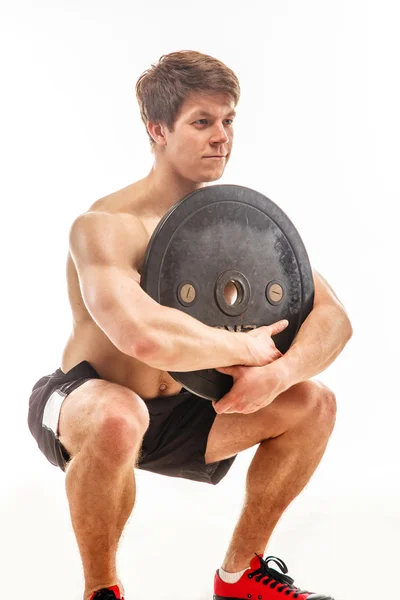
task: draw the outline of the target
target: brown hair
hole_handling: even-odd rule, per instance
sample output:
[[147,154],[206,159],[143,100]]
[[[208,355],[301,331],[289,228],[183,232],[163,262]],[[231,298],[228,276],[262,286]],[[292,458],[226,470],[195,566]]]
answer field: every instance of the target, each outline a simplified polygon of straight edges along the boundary
[[[174,123],[185,100],[191,92],[216,93],[224,93],[232,97],[236,106],[240,97],[240,85],[235,73],[219,60],[199,52],[186,50],[161,56],[157,64],[153,65],[141,75],[136,84],[136,94],[140,109],[141,117],[146,127],[148,121],[165,123],[169,130],[172,131]],[[154,147],[154,141],[148,133],[152,147]]]

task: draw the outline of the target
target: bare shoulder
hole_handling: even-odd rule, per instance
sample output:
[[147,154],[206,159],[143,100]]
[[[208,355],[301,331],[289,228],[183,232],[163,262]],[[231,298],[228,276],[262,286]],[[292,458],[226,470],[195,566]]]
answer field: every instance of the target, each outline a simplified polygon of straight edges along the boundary
[[89,208],[88,212],[107,212],[111,213],[128,212],[133,212],[127,208],[133,209],[132,208],[139,200],[142,193],[142,181],[140,180],[104,196],[94,202]]
[[79,216],[73,223],[70,230],[70,248],[72,257],[75,263],[86,264],[112,265],[121,267],[128,266],[138,268],[142,260],[147,247],[149,236],[141,220],[136,215],[123,212],[110,212],[98,209],[89,211]]
[[324,277],[317,271],[313,268],[313,275],[315,291],[315,300],[314,304],[331,303],[341,304],[341,303],[335,292],[332,287]]

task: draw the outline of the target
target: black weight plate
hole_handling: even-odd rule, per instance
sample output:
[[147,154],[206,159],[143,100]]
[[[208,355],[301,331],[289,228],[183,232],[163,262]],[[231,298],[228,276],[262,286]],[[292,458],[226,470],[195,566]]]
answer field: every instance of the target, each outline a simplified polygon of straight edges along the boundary
[[[312,309],[314,292],[312,272],[307,253],[299,234],[290,220],[278,206],[265,196],[249,188],[233,185],[214,185],[197,190],[175,204],[160,221],[149,242],[142,269],[141,284],[144,290],[160,304],[178,309],[210,326],[224,328],[233,331],[242,331],[270,324],[284,318],[288,319],[290,325],[273,340],[282,354],[288,350],[302,323]],[[232,387],[232,378],[222,374],[213,369],[181,373],[171,372],[172,376],[188,390],[208,400],[219,400]],[[224,298],[224,287],[231,281],[236,281],[237,302],[231,307]]]

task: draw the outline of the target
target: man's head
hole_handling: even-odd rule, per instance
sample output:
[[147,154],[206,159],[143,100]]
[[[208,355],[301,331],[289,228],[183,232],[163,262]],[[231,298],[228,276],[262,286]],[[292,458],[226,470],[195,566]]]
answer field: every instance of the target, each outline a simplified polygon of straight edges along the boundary
[[161,57],[158,63],[142,74],[136,85],[136,91],[142,118],[147,130],[154,153],[168,162],[171,168],[184,178],[199,182],[216,180],[222,175],[232,148],[234,109],[240,98],[240,87],[236,75],[220,61],[212,57],[193,51],[183,51],[169,54]]

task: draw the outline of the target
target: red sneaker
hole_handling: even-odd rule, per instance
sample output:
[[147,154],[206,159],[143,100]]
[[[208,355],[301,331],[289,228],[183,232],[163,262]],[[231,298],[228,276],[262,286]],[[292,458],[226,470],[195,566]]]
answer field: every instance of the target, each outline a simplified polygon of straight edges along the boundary
[[[213,600],[282,600],[285,595],[291,600],[295,599],[300,600],[334,600],[331,596],[316,594],[302,590],[293,586],[294,580],[287,575],[288,570],[285,564],[281,559],[271,556],[264,559],[257,554],[252,560],[250,566],[241,577],[237,583],[226,583],[221,580],[217,571],[215,576]],[[269,562],[275,562],[282,572],[279,572],[269,566]]]
[[90,600],[125,600],[122,596],[118,586],[111,586],[113,587],[102,589],[97,591],[92,595]]

